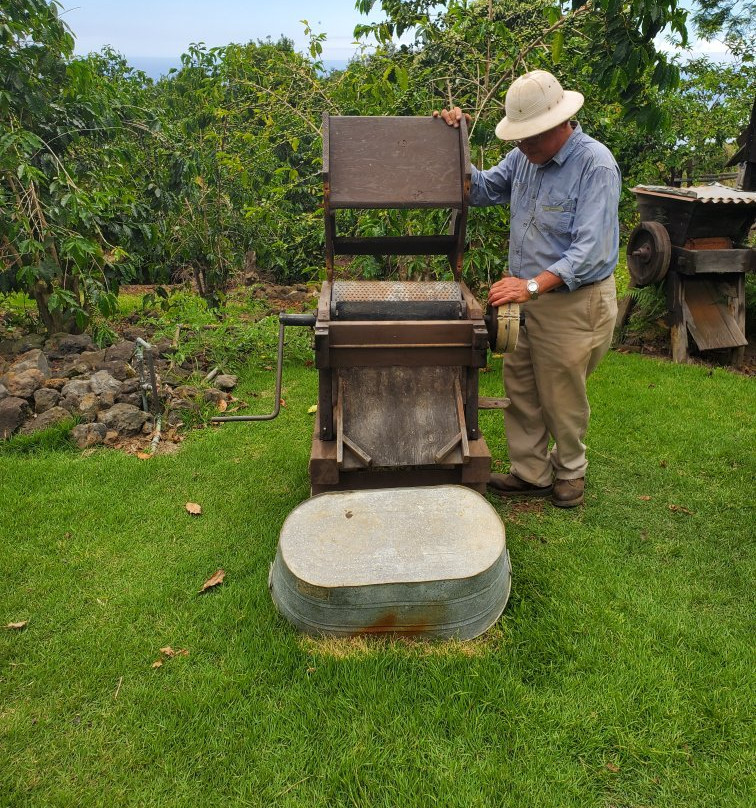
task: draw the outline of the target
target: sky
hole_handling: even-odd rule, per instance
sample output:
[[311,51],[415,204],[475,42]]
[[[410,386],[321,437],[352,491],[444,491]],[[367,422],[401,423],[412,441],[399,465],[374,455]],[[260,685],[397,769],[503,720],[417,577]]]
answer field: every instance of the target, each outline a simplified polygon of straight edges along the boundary
[[353,30],[356,25],[371,20],[355,11],[355,0],[62,0],[63,18],[76,36],[76,53],[83,55],[109,45],[128,58],[143,57],[176,58],[186,51],[190,43],[203,42],[210,47],[271,37],[274,41],[282,34],[294,40],[296,49],[304,50],[308,44],[300,20],[307,19],[314,31],[328,34],[322,56],[329,60],[348,60],[355,52]]
[[[357,50],[353,35],[355,25],[381,18],[380,10],[367,18],[355,10],[355,0],[62,0],[64,18],[76,37],[76,53],[83,55],[110,45],[136,66],[145,69],[145,57],[178,63],[178,58],[192,42],[203,42],[210,47],[271,37],[274,41],[282,34],[294,40],[297,50],[305,51],[307,43],[301,20],[308,20],[313,31],[327,34],[322,56],[327,61],[346,62]],[[724,48],[718,43],[696,43],[693,50],[721,58]],[[661,36],[656,46],[667,49]]]

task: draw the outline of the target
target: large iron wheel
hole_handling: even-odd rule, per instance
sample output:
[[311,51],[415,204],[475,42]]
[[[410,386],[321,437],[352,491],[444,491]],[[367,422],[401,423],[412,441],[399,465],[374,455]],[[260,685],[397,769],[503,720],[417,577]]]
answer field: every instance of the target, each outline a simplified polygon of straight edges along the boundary
[[660,281],[665,277],[670,263],[671,255],[671,244],[668,232],[661,223],[654,221],[643,221],[631,233],[627,246],[627,263],[630,276],[635,287],[647,286]]

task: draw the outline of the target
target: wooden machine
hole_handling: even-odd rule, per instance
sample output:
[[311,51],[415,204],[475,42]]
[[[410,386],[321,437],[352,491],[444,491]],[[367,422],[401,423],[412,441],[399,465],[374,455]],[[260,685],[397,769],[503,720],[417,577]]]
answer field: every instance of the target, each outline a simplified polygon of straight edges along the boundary
[[[284,523],[268,582],[276,608],[297,628],[310,634],[339,636],[366,633],[468,639],[488,630],[504,609],[511,588],[511,569],[502,520],[482,494],[490,477],[490,454],[478,426],[478,373],[486,364],[489,343],[499,351],[514,349],[520,320],[517,305],[486,314],[461,279],[470,173],[465,121],[457,129],[431,118],[323,116],[324,207],[327,281],[323,284],[316,315],[280,315],[276,399],[280,398],[284,326],[313,326],[319,385],[317,412],[309,464],[312,497],[295,508]],[[448,234],[359,237],[338,235],[340,210],[438,208],[450,211]],[[335,279],[335,257],[339,255],[446,255],[452,279],[441,281],[376,281]],[[270,415],[219,417],[213,420],[268,420],[278,415],[278,403]],[[488,402],[503,407],[505,399]]]
[[[432,117],[339,117],[323,115],[323,160],[325,239],[327,279],[320,295],[315,326],[315,360],[319,375],[318,408],[309,467],[312,492],[447,483],[462,484],[483,492],[490,475],[490,453],[478,427],[478,372],[486,365],[489,336],[482,308],[461,278],[470,177],[468,142],[464,119],[457,130]],[[360,237],[338,235],[340,209],[374,209],[443,208],[450,211],[449,234]],[[385,281],[335,280],[335,256],[342,255],[447,255],[453,281]],[[502,333],[512,320],[503,320]]]
[[685,362],[688,358],[688,332],[700,350],[729,349],[731,364],[740,364],[747,341],[745,331],[745,273],[756,269],[756,251],[745,246],[749,230],[756,217],[756,194],[715,184],[685,188],[641,186],[633,188],[642,220],[630,236],[627,247],[628,265],[632,285],[640,287],[664,280],[671,323],[672,354],[674,361]]

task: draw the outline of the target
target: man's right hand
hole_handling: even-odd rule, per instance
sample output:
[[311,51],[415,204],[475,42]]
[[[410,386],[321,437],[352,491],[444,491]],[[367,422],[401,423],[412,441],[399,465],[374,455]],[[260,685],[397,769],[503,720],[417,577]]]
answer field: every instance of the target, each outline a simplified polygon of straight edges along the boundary
[[467,113],[463,113],[459,107],[454,107],[450,110],[443,108],[439,114],[438,110],[433,110],[433,117],[436,118],[440,117],[449,125],[458,128],[463,114],[468,124],[471,122],[471,116]]

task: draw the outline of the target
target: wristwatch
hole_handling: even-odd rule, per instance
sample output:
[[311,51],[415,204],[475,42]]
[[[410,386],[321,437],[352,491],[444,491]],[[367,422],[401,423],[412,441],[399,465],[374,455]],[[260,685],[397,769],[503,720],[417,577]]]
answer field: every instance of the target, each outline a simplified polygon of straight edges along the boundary
[[530,296],[530,299],[533,300],[537,299],[539,295],[540,289],[538,282],[534,279],[532,279],[527,281],[526,288]]

